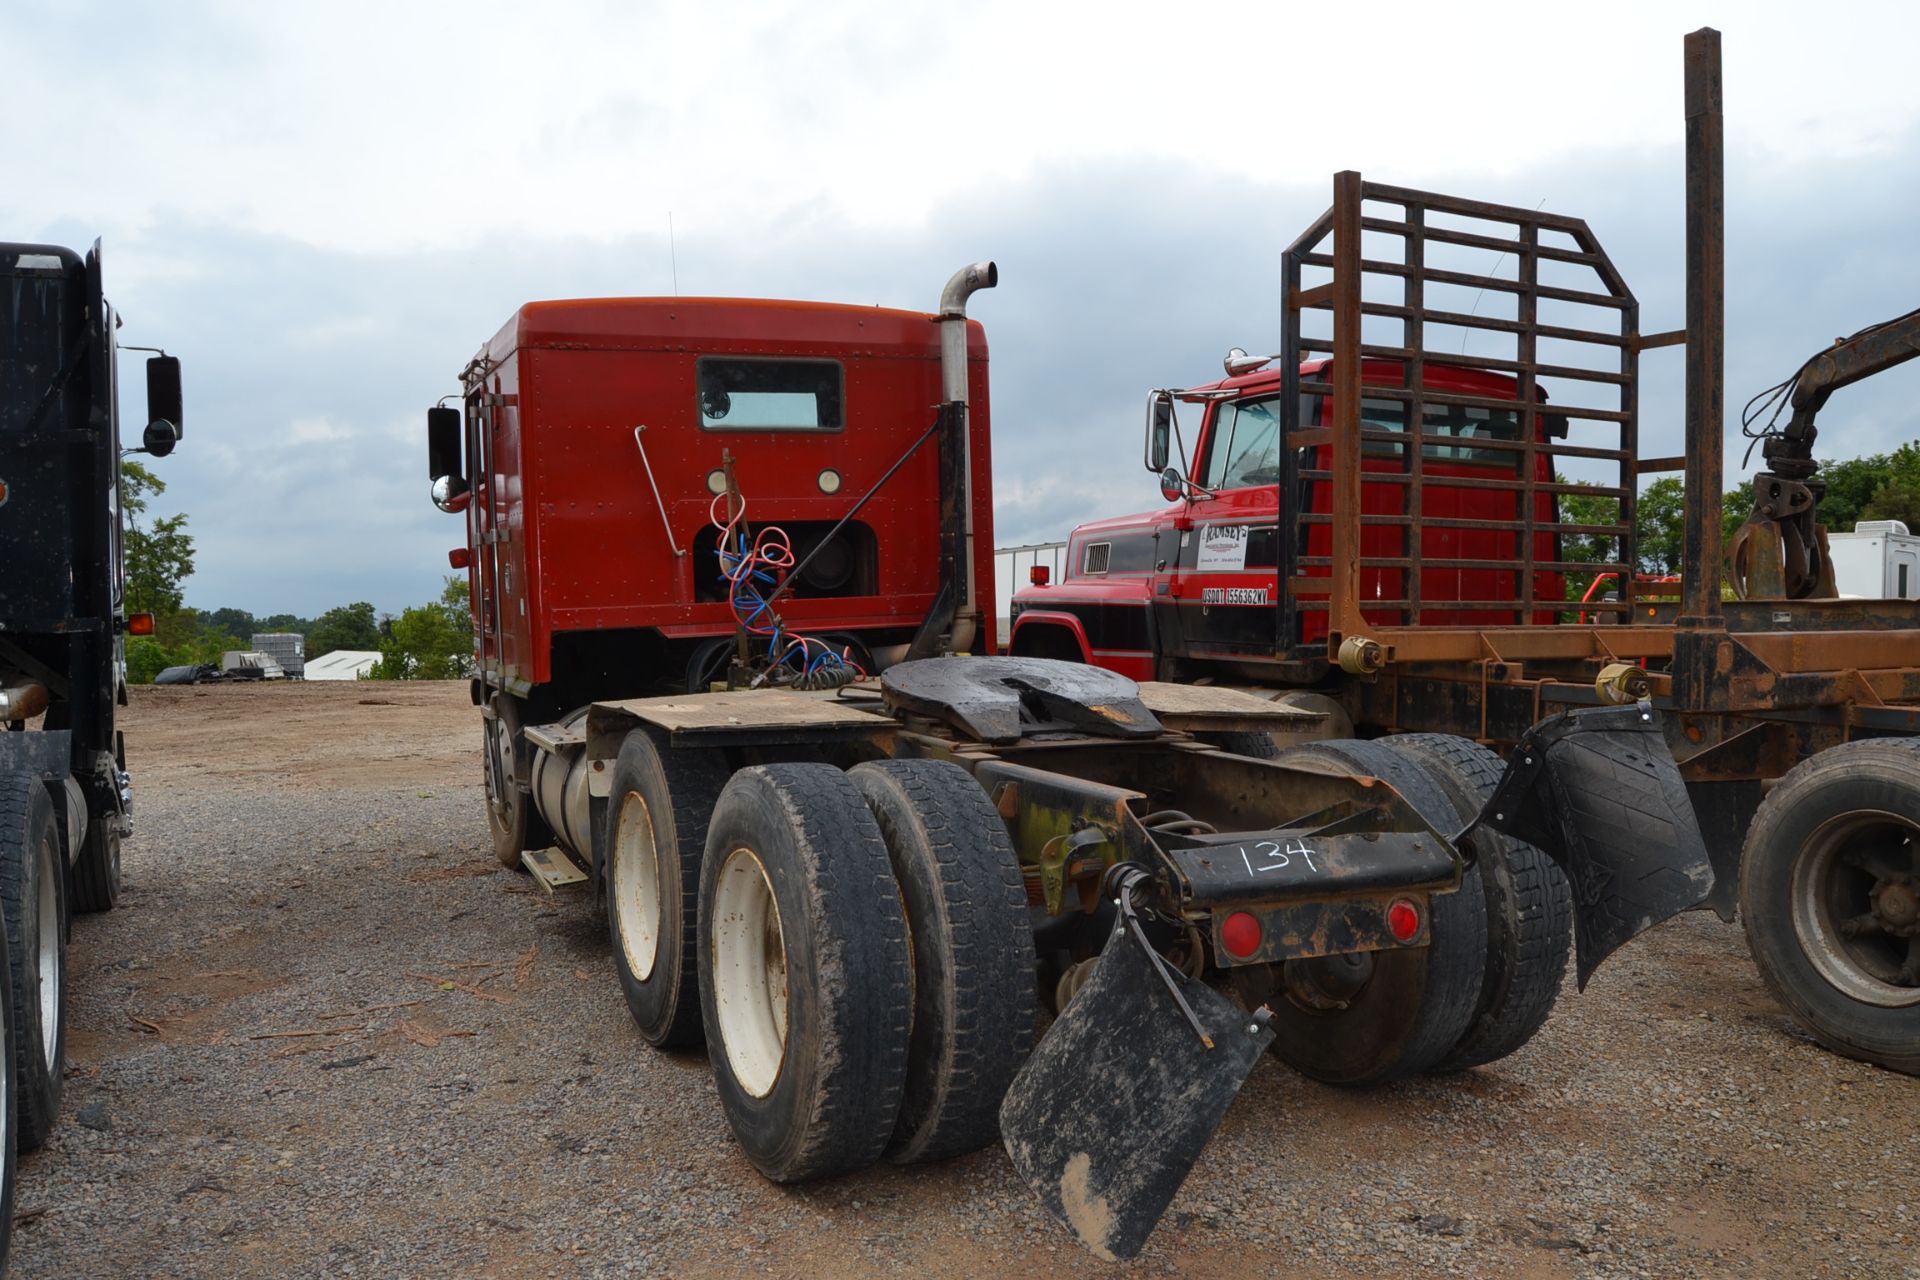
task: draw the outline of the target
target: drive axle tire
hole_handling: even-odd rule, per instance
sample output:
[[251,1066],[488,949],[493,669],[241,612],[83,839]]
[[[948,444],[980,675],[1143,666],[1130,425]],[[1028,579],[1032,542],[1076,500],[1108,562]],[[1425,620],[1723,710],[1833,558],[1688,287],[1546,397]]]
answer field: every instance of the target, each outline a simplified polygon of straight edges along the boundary
[[14,1138],[22,1151],[36,1150],[46,1143],[58,1114],[64,1073],[65,915],[65,870],[53,805],[44,783],[25,771],[0,774],[0,910],[5,917],[12,985],[13,1062],[17,1097]]
[[1197,741],[1213,745],[1229,753],[1256,759],[1270,760],[1279,758],[1281,751],[1276,741],[1271,733],[1249,731],[1205,731],[1193,734]]
[[110,812],[105,814],[90,816],[80,850],[70,869],[70,910],[75,913],[95,913],[110,910],[116,905],[121,886],[122,837],[119,830],[120,814]]
[[998,1136],[998,1108],[1018,1068],[1032,1050],[1037,1009],[1034,944],[1022,871],[1004,822],[978,783],[959,765],[934,760],[888,760],[858,765],[849,773],[879,824],[904,904],[913,960],[914,1004],[905,1089],[889,1158],[898,1163],[938,1160],[978,1150]]
[[699,893],[700,995],[716,1087],[733,1132],[750,1160],[767,1178],[786,1184],[867,1167],[882,1156],[895,1132],[906,1077],[913,985],[904,910],[881,831],[852,779],[828,764],[777,764],[736,772],[721,794],[709,827]]
[[[1558,997],[1572,945],[1571,887],[1557,864],[1537,847],[1483,827],[1474,837],[1486,910],[1488,942],[1482,988],[1472,1023],[1455,1047],[1432,1069],[1443,1072],[1462,1070],[1493,1062],[1521,1048],[1544,1025]],[[1458,827],[1474,820],[1505,772],[1498,755],[1468,738],[1422,733],[1395,736],[1390,744],[1424,762],[1453,799]]]
[[519,785],[522,777],[521,760],[525,752],[522,734],[523,714],[518,700],[502,694],[494,699],[495,716],[483,722],[484,775],[489,826],[497,859],[506,869],[521,870],[523,850],[544,848],[552,843],[552,834],[536,810],[530,793]]
[[1860,740],[1821,751],[1786,774],[1761,803],[1749,828],[1742,861],[1740,907],[1751,952],[1765,981],[1782,1004],[1824,1045],[1835,1052],[1904,1073],[1920,1075],[1920,739]]
[[0,912],[0,1277],[8,1274],[11,1232],[15,1207],[17,1162],[15,1122],[18,1100],[13,1023],[13,986],[11,978],[9,935],[5,928],[4,912]]
[[[1470,866],[1458,891],[1429,896],[1429,945],[1276,965],[1273,1025],[1277,1034],[1271,1051],[1299,1072],[1324,1083],[1349,1086],[1380,1084],[1430,1070],[1454,1048],[1473,1020],[1486,963],[1487,923],[1478,869]],[[1431,767],[1384,741],[1335,740],[1301,745],[1282,754],[1282,761],[1318,761],[1348,774],[1378,777],[1443,829],[1452,819],[1454,805]]]
[[615,964],[633,1019],[647,1042],[663,1048],[696,1046],[702,1038],[696,943],[698,887],[709,817],[728,778],[724,760],[717,752],[698,749],[675,750],[643,728],[635,728],[623,740],[612,771],[601,852],[609,930]]

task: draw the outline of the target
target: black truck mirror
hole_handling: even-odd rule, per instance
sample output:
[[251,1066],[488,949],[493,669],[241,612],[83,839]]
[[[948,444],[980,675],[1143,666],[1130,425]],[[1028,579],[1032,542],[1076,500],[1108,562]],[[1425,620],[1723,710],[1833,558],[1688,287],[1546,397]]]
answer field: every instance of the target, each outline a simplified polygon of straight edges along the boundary
[[436,506],[447,513],[457,513],[464,510],[470,500],[470,486],[464,477],[461,462],[462,415],[459,409],[447,406],[436,406],[429,409],[428,421],[429,476],[432,483],[431,496]]
[[461,478],[463,474],[461,463],[461,410],[452,407],[438,406],[429,409],[428,422],[429,478],[435,480],[445,477]]
[[148,424],[143,433],[142,444],[145,451],[155,457],[164,457],[170,454],[183,435],[183,403],[179,361],[177,357],[157,354],[146,361]]
[[1165,391],[1154,391],[1149,394],[1147,421],[1147,469],[1157,473],[1162,472],[1168,467],[1174,416],[1173,398]]

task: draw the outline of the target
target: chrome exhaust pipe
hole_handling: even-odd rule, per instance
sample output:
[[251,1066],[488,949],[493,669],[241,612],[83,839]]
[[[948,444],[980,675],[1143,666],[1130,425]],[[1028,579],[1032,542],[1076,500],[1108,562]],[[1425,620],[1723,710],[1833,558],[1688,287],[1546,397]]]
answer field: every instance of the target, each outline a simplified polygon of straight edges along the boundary
[[992,260],[967,265],[954,273],[941,293],[940,310],[943,400],[959,405],[960,449],[962,462],[963,578],[951,635],[951,648],[956,652],[970,651],[981,626],[976,599],[976,558],[968,381],[967,300],[977,291],[998,286],[997,266]]

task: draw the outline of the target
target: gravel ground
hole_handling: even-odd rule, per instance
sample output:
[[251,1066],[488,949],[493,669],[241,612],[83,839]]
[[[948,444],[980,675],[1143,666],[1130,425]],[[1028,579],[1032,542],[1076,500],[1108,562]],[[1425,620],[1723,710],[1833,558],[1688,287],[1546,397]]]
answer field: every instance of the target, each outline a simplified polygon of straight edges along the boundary
[[1100,1265],[1041,1213],[997,1148],[937,1167],[878,1169],[823,1185],[784,1189],[764,1182],[732,1147],[702,1055],[651,1052],[631,1029],[591,897],[547,898],[491,859],[478,786],[478,721],[461,685],[314,685],[137,690],[127,733],[139,799],[121,909],[76,921],[70,955],[70,1064],[63,1120],[48,1149],[23,1161],[14,1249],[15,1276],[866,1275],[912,1268],[932,1277],[1114,1273],[1303,1276],[1855,1276],[1920,1278],[1920,1082],[1826,1055],[1791,1026],[1760,985],[1736,931],[1698,914],[1666,925],[1620,954],[1518,1055],[1472,1073],[1354,1094],[1310,1084],[1270,1059],[1258,1069],[1140,1261]]

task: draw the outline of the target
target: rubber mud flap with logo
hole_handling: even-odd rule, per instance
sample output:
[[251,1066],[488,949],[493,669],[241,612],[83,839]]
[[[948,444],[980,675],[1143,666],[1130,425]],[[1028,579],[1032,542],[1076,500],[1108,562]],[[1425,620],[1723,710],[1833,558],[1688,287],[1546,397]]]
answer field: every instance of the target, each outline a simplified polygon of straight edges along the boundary
[[1578,987],[1583,988],[1604,958],[1646,929],[1706,900],[1715,879],[1691,800],[1651,705],[1642,704],[1572,710],[1540,722],[1521,739],[1496,790],[1464,837],[1481,823],[1538,846],[1555,859],[1570,881],[1575,915]]
[[1274,1035],[1263,1010],[1251,1015],[1198,981],[1182,981],[1179,993],[1213,1044],[1208,1048],[1139,940],[1122,926],[1104,949],[1092,973],[1013,1080],[1000,1109],[1001,1134],[1013,1165],[1054,1215],[1103,1260],[1129,1259],[1138,1254]]

